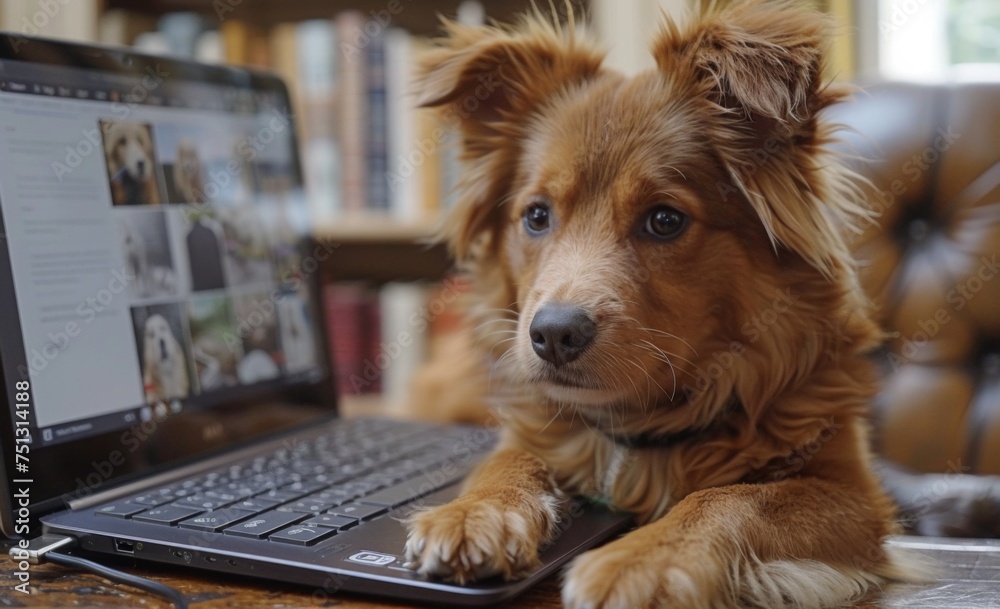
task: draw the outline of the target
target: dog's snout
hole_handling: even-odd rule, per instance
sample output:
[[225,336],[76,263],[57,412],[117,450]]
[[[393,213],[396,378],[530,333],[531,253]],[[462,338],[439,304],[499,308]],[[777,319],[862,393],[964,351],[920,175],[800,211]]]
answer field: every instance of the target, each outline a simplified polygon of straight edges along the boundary
[[139,176],[143,176],[145,173],[145,161],[141,160],[140,160],[136,162],[137,173],[138,171]]
[[536,313],[529,327],[529,334],[534,351],[541,358],[557,366],[571,362],[579,357],[591,343],[596,333],[596,324],[583,308],[565,304],[551,303],[543,306]]

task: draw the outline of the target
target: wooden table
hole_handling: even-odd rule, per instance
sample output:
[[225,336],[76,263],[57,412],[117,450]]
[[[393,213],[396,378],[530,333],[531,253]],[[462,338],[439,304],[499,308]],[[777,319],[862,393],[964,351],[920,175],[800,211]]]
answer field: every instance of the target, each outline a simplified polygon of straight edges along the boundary
[[[857,607],[896,609],[910,608],[929,609],[995,609],[1000,607],[1000,542],[981,540],[955,540],[903,537],[897,541],[941,563],[941,580],[932,585],[892,585],[881,598],[873,597]],[[337,595],[316,601],[310,589],[166,567],[153,568],[129,566],[125,570],[149,577],[175,587],[182,591],[196,609],[254,609],[258,608],[339,607],[343,609],[381,609],[410,607],[404,603],[370,600],[355,596]],[[113,585],[98,577],[53,565],[39,565],[31,569],[31,594],[26,595],[13,591],[12,563],[6,561],[0,575],[0,607],[168,607],[165,601],[131,588]],[[560,607],[558,577],[552,577],[506,606],[524,609],[547,609]]]

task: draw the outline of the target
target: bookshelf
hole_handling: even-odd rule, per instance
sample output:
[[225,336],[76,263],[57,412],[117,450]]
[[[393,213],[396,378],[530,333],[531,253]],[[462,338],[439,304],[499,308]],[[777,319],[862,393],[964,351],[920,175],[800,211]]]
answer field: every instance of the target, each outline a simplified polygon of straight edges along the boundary
[[[396,4],[400,9],[392,14],[391,24],[416,34],[428,36],[437,33],[439,22],[438,15],[455,15],[462,0],[436,0],[413,2],[409,0],[307,0],[286,0],[278,3],[273,0],[214,0],[210,2],[203,0],[105,0],[106,9],[124,9],[137,13],[157,16],[171,12],[187,11],[200,13],[213,20],[221,21],[230,18],[238,18],[259,26],[268,26],[277,23],[329,17],[344,10],[357,10],[366,15],[388,11]],[[487,18],[508,23],[518,14],[532,7],[531,0],[488,0],[483,3]],[[586,4],[586,0],[572,0],[577,9]],[[561,7],[564,0],[559,0],[556,5]],[[547,6],[543,0],[538,6]]]
[[365,281],[377,284],[393,282],[438,281],[445,277],[453,266],[444,244],[432,242],[433,229],[429,224],[389,221],[382,225],[374,225],[369,221],[356,218],[322,224],[317,229],[316,236],[319,240],[337,246],[334,255],[324,263],[324,272],[331,281]]

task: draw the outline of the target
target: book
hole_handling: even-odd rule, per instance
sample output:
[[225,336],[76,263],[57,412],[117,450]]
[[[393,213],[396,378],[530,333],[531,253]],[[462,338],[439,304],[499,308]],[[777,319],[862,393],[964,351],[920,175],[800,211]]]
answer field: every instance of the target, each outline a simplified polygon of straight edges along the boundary
[[297,35],[298,24],[293,22],[285,22],[275,25],[271,30],[269,38],[270,54],[272,61],[272,68],[282,77],[288,89],[291,105],[291,111],[295,119],[296,132],[299,142],[303,141],[305,135],[302,102],[302,81],[299,65]]
[[339,142],[337,111],[338,58],[336,32],[333,21],[323,19],[304,21],[296,27],[298,70],[301,95],[302,120],[304,125],[302,145],[307,195],[314,218],[320,221],[330,221],[343,209],[341,152]]
[[170,54],[183,57],[195,57],[196,46],[202,32],[207,28],[203,19],[199,14],[191,12],[173,12],[162,15],[157,24],[157,28],[166,38]]
[[366,143],[365,128],[367,124],[365,103],[366,97],[365,59],[367,54],[354,42],[365,25],[364,17],[358,11],[346,11],[339,14],[335,21],[337,37],[341,43],[338,48],[339,72],[339,84],[338,129],[342,168],[342,190],[343,210],[348,213],[360,213],[366,208],[365,194],[366,186]]
[[367,159],[366,174],[367,180],[366,201],[368,210],[380,212],[389,209],[389,191],[386,175],[388,167],[388,132],[385,47],[384,30],[380,28],[369,40],[365,49],[366,55],[367,133]]
[[148,15],[124,9],[110,9],[103,12],[100,17],[98,27],[98,40],[101,44],[115,46],[128,46],[133,45],[137,37],[142,33],[155,30],[156,26],[156,20]]
[[420,217],[420,196],[422,189],[420,167],[424,161],[416,145],[416,131],[411,82],[413,71],[412,59],[413,51],[410,34],[400,28],[389,28],[385,34],[387,118],[388,140],[388,158],[385,178],[389,192],[390,211],[394,217],[402,221],[411,221]]
[[195,44],[194,56],[197,61],[208,63],[223,63],[225,59],[224,54],[225,52],[222,38],[220,34],[217,30],[208,30],[202,32]]
[[324,303],[327,321],[327,336],[334,362],[337,390],[340,395],[361,395],[380,392],[382,385],[382,371],[389,366],[378,357],[378,345],[381,337],[377,295],[372,289],[362,283],[340,283],[327,285],[324,290]]
[[376,363],[383,364],[381,389],[385,403],[398,404],[404,402],[409,392],[411,380],[426,358],[427,348],[431,326],[426,321],[426,308],[429,287],[422,283],[397,283],[385,284],[378,293],[380,313],[381,339],[378,345]]

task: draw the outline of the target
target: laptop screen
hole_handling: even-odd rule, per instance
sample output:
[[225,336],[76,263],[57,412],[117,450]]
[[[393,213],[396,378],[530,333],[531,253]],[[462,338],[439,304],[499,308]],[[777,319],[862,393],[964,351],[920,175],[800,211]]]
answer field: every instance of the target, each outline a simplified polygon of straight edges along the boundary
[[320,415],[319,411],[293,412],[285,420],[275,415],[280,407],[262,408],[262,422],[247,419],[255,404],[281,400],[294,411],[303,390],[329,384],[329,367],[321,336],[314,275],[331,248],[309,242],[310,227],[287,96],[281,81],[267,76],[72,45],[0,36],[0,215],[4,240],[0,245],[0,354],[13,426],[29,427],[35,467],[63,473],[61,482],[49,484],[39,499],[76,491],[80,480],[88,493],[114,479],[217,449]]

